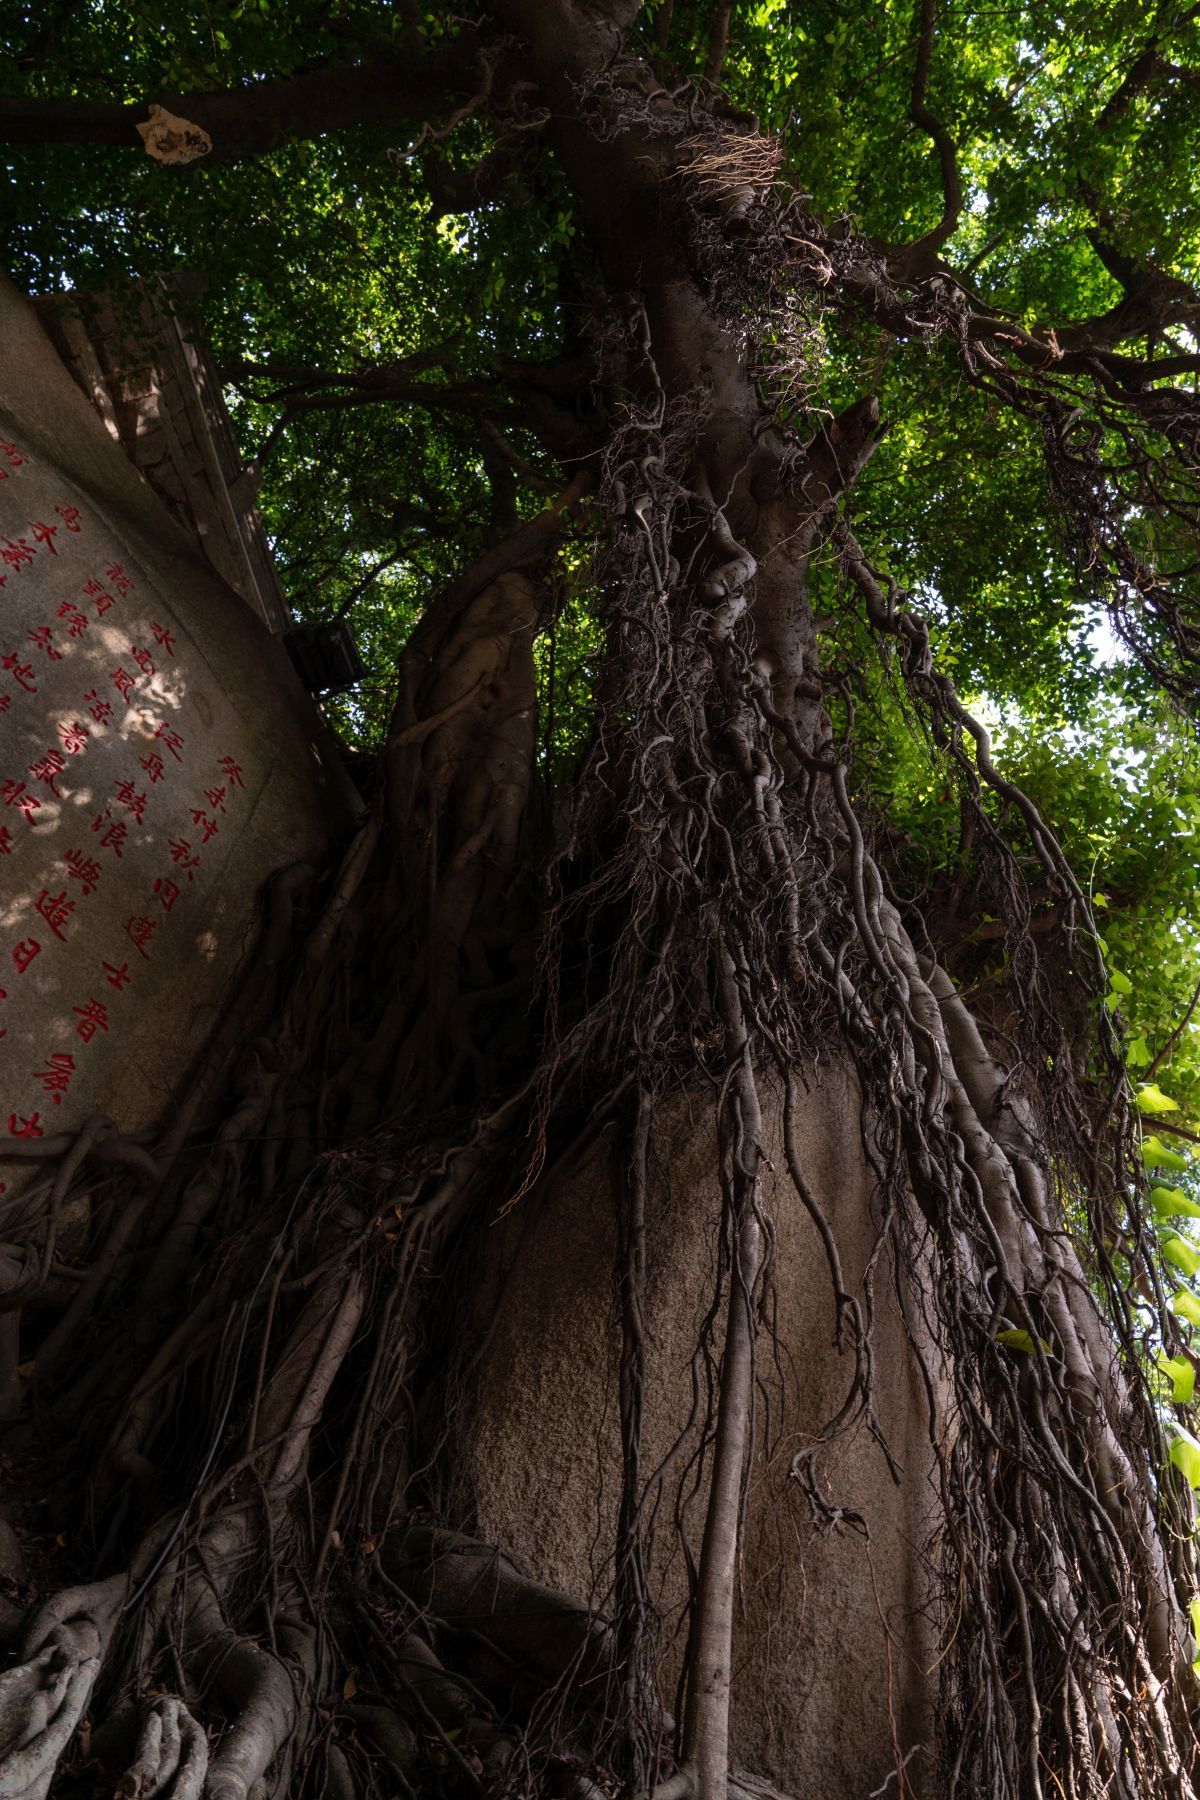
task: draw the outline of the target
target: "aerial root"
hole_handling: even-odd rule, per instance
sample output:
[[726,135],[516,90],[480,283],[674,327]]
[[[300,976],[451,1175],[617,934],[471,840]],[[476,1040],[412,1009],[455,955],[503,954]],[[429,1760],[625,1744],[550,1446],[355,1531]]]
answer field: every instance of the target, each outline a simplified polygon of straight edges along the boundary
[[201,1800],[209,1761],[207,1735],[180,1698],[165,1695],[154,1698],[146,1707],[138,1737],[134,1759],[117,1788],[118,1800]]
[[128,1579],[123,1575],[99,1583],[62,1591],[39,1610],[26,1633],[23,1646],[24,1661],[0,1675],[0,1797],[4,1800],[45,1800],[56,1767],[87,1706],[126,1593]]
[[[309,1672],[299,1658],[277,1656],[226,1630],[207,1647],[207,1669],[216,1693],[232,1720],[207,1773],[205,1790],[208,1800],[247,1800],[280,1751],[306,1734],[305,1699],[313,1691]],[[307,1646],[299,1643],[294,1647],[302,1652]],[[285,1633],[279,1632],[281,1651]]]
[[449,1627],[470,1629],[482,1636],[511,1664],[531,1664],[542,1678],[554,1682],[573,1671],[584,1693],[589,1680],[599,1685],[611,1672],[615,1646],[609,1626],[577,1601],[526,1576],[498,1548],[456,1533],[418,1525],[404,1532],[393,1551],[385,1544],[384,1555],[394,1582]]

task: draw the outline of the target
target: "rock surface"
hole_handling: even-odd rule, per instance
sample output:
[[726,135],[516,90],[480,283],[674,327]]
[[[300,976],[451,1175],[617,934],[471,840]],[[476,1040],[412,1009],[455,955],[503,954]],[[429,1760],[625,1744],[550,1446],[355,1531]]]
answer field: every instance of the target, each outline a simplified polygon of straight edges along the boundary
[[0,275],[0,1179],[18,1183],[22,1164],[4,1160],[4,1141],[70,1131],[94,1113],[110,1114],[126,1130],[142,1129],[164,1113],[175,1084],[217,1019],[255,930],[257,893],[275,868],[321,854],[347,810],[347,786],[325,728],[277,642],[199,555],[128,461],[70,378],[24,297]]
[[[907,1792],[926,1800],[933,1790],[928,1708],[938,1650],[924,1562],[934,1501],[926,1408],[899,1310],[894,1273],[885,1254],[875,1272],[875,1378],[877,1414],[902,1479],[893,1482],[883,1450],[863,1425],[819,1453],[821,1484],[829,1503],[861,1514],[871,1537],[850,1522],[818,1534],[789,1469],[846,1397],[854,1359],[834,1351],[830,1279],[818,1234],[786,1176],[777,1109],[767,1117],[771,1163],[763,1191],[778,1232],[775,1292],[777,1343],[761,1339],[756,1453],[750,1485],[742,1602],[735,1647],[732,1759],[800,1800],[868,1800],[908,1753]],[[615,1262],[615,1205],[605,1146],[599,1145],[579,1165],[496,1227],[491,1274],[495,1312],[486,1346],[470,1458],[479,1534],[513,1555],[538,1579],[604,1607],[621,1475],[616,1390],[620,1334],[615,1290],[602,1276]],[[686,1568],[670,1522],[678,1494],[690,1488],[692,1357],[710,1296],[719,1210],[711,1105],[699,1098],[670,1106],[654,1136],[648,1220],[646,1422],[645,1469],[664,1465],[653,1572],[664,1618],[663,1699],[674,1710]],[[807,1181],[834,1228],[848,1286],[857,1293],[876,1241],[873,1180],[861,1152],[848,1162],[847,1147],[860,1144],[858,1094],[836,1067],[815,1076],[799,1110],[799,1146]],[[686,1535],[695,1554],[703,1526],[703,1492],[686,1509]]]

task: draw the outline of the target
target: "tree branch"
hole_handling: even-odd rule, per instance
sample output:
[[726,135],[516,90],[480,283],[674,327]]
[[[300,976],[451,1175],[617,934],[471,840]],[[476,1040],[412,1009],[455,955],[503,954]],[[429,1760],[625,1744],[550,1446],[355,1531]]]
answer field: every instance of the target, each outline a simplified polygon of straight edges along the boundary
[[1105,349],[1123,340],[1160,332],[1174,325],[1194,325],[1200,317],[1200,294],[1186,282],[1165,274],[1148,261],[1127,256],[1107,234],[1112,222],[1106,213],[1101,213],[1098,224],[1085,233],[1103,267],[1123,288],[1122,299],[1106,312],[1058,329],[1056,334],[1059,347],[1093,352]]
[[[1187,85],[1200,85],[1200,72],[1171,63],[1162,54],[1163,35],[1156,31],[1150,38],[1104,106],[1096,120],[1096,129],[1106,130],[1126,113],[1133,102],[1157,79],[1177,80]],[[1171,28],[1176,31],[1192,21],[1200,11],[1200,6],[1193,5],[1185,10]]]
[[270,393],[259,396],[265,404],[282,400],[292,412],[317,409],[332,410],[364,404],[410,402],[434,411],[443,410],[474,413],[486,408],[496,409],[496,383],[484,381],[456,381],[440,383],[414,378],[413,369],[431,364],[431,355],[419,353],[416,357],[350,371],[326,371],[304,366],[272,364],[243,360],[231,365],[227,378],[239,386],[245,380],[269,379],[279,384]]
[[1148,1082],[1153,1081],[1161,1066],[1169,1059],[1191,1020],[1200,1001],[1200,981],[1194,990],[1188,1005],[1179,1021],[1155,1056],[1146,1070],[1142,1080]]
[[478,35],[469,27],[449,45],[403,60],[381,55],[368,64],[319,68],[286,78],[249,83],[241,88],[184,94],[157,91],[136,104],[124,105],[91,100],[0,97],[0,142],[25,144],[82,143],[134,150],[143,148],[137,125],[145,123],[149,106],[154,102],[205,131],[213,142],[204,163],[227,161],[264,153],[288,138],[316,136],[350,126],[406,117],[418,122],[435,102],[469,95],[478,80]]
[[703,78],[715,86],[719,81],[728,45],[732,8],[731,0],[720,0],[713,10],[710,22],[708,48]]
[[936,21],[936,0],[919,0],[919,28],[918,51],[909,110],[910,119],[931,138],[938,153],[943,191],[943,211],[940,221],[934,228],[906,248],[905,260],[910,263],[919,258],[930,259],[946,242],[956,229],[963,205],[963,194],[955,140],[927,104],[927,96]]

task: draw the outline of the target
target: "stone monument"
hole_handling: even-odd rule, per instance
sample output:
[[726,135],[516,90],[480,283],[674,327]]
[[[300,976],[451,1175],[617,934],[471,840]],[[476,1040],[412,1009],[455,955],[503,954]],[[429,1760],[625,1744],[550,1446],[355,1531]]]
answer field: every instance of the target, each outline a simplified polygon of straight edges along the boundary
[[13,1185],[23,1164],[4,1157],[4,1142],[70,1133],[94,1113],[110,1114],[125,1131],[145,1128],[168,1108],[174,1085],[213,1027],[256,930],[256,899],[265,880],[279,866],[321,855],[353,804],[332,739],[261,614],[225,582],[132,462],[71,376],[27,300],[0,275],[0,1179]]

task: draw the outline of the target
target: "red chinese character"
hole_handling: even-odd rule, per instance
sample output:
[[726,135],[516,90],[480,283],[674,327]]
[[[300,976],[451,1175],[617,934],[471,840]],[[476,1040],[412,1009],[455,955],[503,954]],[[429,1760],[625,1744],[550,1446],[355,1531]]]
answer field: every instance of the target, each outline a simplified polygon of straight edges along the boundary
[[30,1139],[42,1137],[44,1133],[39,1123],[40,1113],[34,1112],[29,1117],[19,1121],[16,1115],[12,1114],[8,1115],[8,1127],[11,1137]]
[[90,1042],[98,1030],[108,1032],[109,1028],[107,1007],[93,998],[89,999],[84,1007],[76,1006],[71,1009],[79,1016],[79,1022],[76,1027],[77,1034],[83,1042]]
[[204,790],[205,796],[211,808],[215,811],[224,812],[224,804],[227,791],[225,787],[216,787]]
[[129,648],[131,655],[137,663],[142,673],[147,676],[153,676],[155,672],[155,666],[148,651],[144,648],[131,644]]
[[5,712],[10,710],[12,696],[6,693],[0,696],[0,712]]
[[52,644],[52,630],[48,625],[28,630],[27,635],[37,648],[43,650],[50,660],[62,660],[61,652],[57,651]]
[[68,633],[71,638],[79,637],[87,630],[89,622],[86,615],[81,611],[70,601],[65,601],[59,606],[57,617],[69,620]]
[[97,617],[101,617],[113,606],[114,602],[112,595],[105,590],[102,583],[96,578],[92,578],[83,585],[82,591],[85,596],[92,599]]
[[192,815],[193,824],[200,826],[202,833],[202,847],[207,844],[219,829],[217,821],[206,816],[202,810],[194,810]]
[[44,919],[57,939],[65,942],[65,932],[60,928],[67,923],[75,908],[76,902],[67,898],[65,889],[57,895],[50,895],[47,889],[42,889],[35,904],[35,909]]
[[180,753],[183,742],[181,735],[164,722],[159,724],[154,734],[155,739],[161,739],[165,747],[178,762],[182,760]]
[[23,537],[16,540],[5,538],[0,549],[0,559],[9,566],[18,571],[26,564],[34,559],[36,552],[28,546],[27,542]]
[[151,629],[157,644],[171,656],[175,656],[175,638],[173,632],[169,629],[156,622],[151,622]]
[[148,953],[144,947],[148,942],[157,928],[157,921],[144,917],[130,917],[123,928],[134,946],[145,959],[149,960]]
[[37,779],[43,781],[58,798],[63,798],[55,786],[56,778],[65,768],[65,758],[57,751],[51,749],[41,761],[29,766],[29,772]]
[[8,855],[12,853],[14,841],[11,831],[6,825],[0,825],[0,855]]
[[118,966],[103,960],[102,965],[107,983],[119,992],[124,990],[131,980],[128,964],[124,963]]
[[77,533],[81,530],[81,519],[82,515],[80,509],[72,505],[57,504],[54,509],[70,532]]
[[50,1096],[55,1105],[61,1104],[62,1098],[68,1091],[71,1079],[76,1067],[73,1054],[65,1052],[56,1052],[49,1057],[47,1068],[34,1074],[34,1079],[42,1083],[45,1093]]
[[17,969],[18,973],[23,974],[40,952],[41,946],[37,940],[30,938],[14,945],[11,952],[11,958]]
[[143,823],[145,808],[147,804],[147,794],[135,792],[132,779],[119,782],[115,791],[115,799],[134,815],[135,820],[139,825]]
[[9,653],[0,659],[0,666],[13,673],[15,681],[30,694],[35,694],[39,691],[33,681],[33,665],[19,663],[16,653]]
[[107,580],[116,588],[118,595],[122,597],[130,590],[133,585],[131,578],[125,572],[122,565],[113,564],[105,572]]
[[164,877],[157,877],[153,883],[153,892],[159,896],[163,909],[169,912],[180,895],[180,890],[170,878]]
[[20,467],[28,461],[28,457],[13,443],[0,439],[0,452],[13,468]]
[[150,783],[155,784],[162,779],[165,771],[165,765],[162,758],[155,753],[151,753],[140,759],[141,765],[147,772]]
[[180,866],[181,870],[187,871],[189,881],[194,880],[194,872],[200,865],[200,856],[191,854],[191,845],[187,839],[169,840],[169,847],[174,861]]
[[59,723],[58,730],[61,742],[68,755],[76,755],[84,751],[89,734],[88,728],[78,721],[68,722]]
[[58,555],[57,548],[52,541],[60,528],[40,521],[35,522],[31,521],[31,527],[34,537],[38,542],[45,543],[51,554]]
[[0,782],[0,796],[6,805],[19,807],[29,823],[33,824],[33,815],[41,806],[40,798],[28,792],[23,782],[18,782],[10,779]]
[[127,705],[131,704],[130,695],[137,678],[125,671],[121,665],[110,674],[111,681],[121,694]]
[[113,820],[107,811],[94,820],[91,827],[92,832],[103,832],[99,847],[112,849],[116,857],[120,859],[123,846],[128,835],[128,824],[122,820]]
[[97,689],[92,689],[84,697],[91,716],[98,723],[104,723],[111,718],[113,709],[111,704],[98,696]]
[[219,759],[219,767],[229,784],[244,788],[245,784],[242,778],[242,770],[232,757],[227,756]]
[[66,867],[70,876],[80,882],[85,896],[95,891],[101,876],[101,867],[96,860],[86,857],[80,849],[72,849],[65,852],[61,860]]

